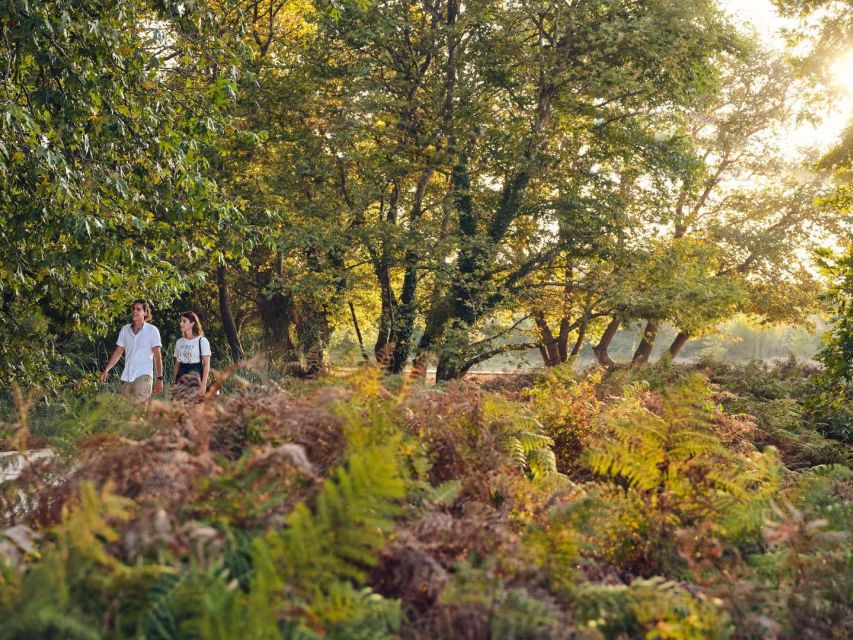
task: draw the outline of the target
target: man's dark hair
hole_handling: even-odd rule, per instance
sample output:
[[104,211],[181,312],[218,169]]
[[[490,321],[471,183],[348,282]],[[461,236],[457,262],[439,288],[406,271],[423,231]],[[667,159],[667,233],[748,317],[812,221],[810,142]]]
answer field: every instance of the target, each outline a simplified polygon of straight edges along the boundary
[[137,299],[132,302],[131,307],[131,311],[134,305],[140,304],[143,306],[144,314],[144,319],[146,322],[150,322],[152,318],[151,308],[148,302],[142,299]]

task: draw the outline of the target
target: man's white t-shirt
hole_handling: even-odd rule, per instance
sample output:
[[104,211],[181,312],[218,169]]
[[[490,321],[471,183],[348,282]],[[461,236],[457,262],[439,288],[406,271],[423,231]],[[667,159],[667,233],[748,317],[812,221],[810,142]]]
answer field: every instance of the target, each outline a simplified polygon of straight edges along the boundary
[[198,336],[191,339],[187,339],[183,337],[177,340],[174,354],[177,361],[181,363],[188,364],[201,363],[201,356],[211,356],[211,351],[209,341],[204,336]]
[[156,326],[144,322],[142,328],[135,336],[130,324],[123,326],[119,334],[116,344],[124,348],[124,367],[120,380],[127,382],[131,382],[144,375],[153,376],[153,348],[162,346],[160,334]]

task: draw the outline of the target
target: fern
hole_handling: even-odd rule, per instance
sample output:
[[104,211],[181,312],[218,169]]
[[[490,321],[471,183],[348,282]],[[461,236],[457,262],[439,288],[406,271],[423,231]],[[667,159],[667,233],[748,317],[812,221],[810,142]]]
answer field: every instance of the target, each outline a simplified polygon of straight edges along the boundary
[[145,594],[144,607],[139,613],[139,623],[138,630],[143,637],[152,640],[166,640],[180,637],[180,622],[174,611],[175,596],[184,584],[184,577],[176,573],[165,573],[152,583]]
[[521,638],[553,638],[560,637],[560,612],[554,604],[534,598],[524,589],[514,589],[502,594],[502,599],[491,618],[489,627],[490,637],[495,640],[515,640]]
[[81,487],[81,502],[73,508],[64,507],[62,522],[50,531],[54,542],[42,549],[42,558],[22,577],[12,598],[0,598],[5,603],[7,624],[0,626],[0,638],[31,638],[38,637],[97,638],[112,625],[111,612],[119,609],[124,596],[148,581],[162,569],[156,566],[130,567],[122,563],[108,552],[104,543],[119,539],[112,523],[125,521],[129,518],[131,501],[111,494],[109,484],[97,490],[93,484],[86,482]]
[[545,522],[530,524],[524,536],[524,547],[531,552],[536,565],[542,568],[557,587],[571,586],[577,578],[578,563],[584,551],[590,550],[589,536],[597,520],[601,518],[599,497],[593,493],[580,492],[569,501],[551,510]]
[[[460,562],[451,581],[441,593],[440,600],[446,606],[450,606],[482,618],[487,625],[483,630],[483,635],[495,639],[507,640],[519,638],[563,638],[560,627],[561,611],[551,600],[540,600],[532,596],[527,590],[522,588],[508,589],[496,568],[497,558],[487,558],[481,566],[474,566],[468,561]],[[457,637],[449,630],[445,630],[445,637]],[[470,637],[474,634],[460,632],[458,637]]]
[[695,596],[676,583],[668,581],[660,576],[649,579],[635,579],[630,586],[585,584],[575,589],[574,594],[578,618],[588,627],[599,630],[606,637],[641,637],[649,639],[686,640],[704,639],[709,640],[723,640],[732,636],[733,631],[728,614],[721,610],[717,604],[699,594]]
[[[344,583],[363,581],[365,569],[376,563],[376,554],[384,544],[386,534],[393,526],[393,517],[400,512],[399,502],[405,494],[405,487],[394,448],[387,447],[372,447],[351,457],[347,466],[337,470],[317,496],[313,512],[304,504],[299,504],[287,520],[288,528],[281,532],[272,532],[254,541],[252,554],[255,571],[251,585],[251,593],[280,593],[283,597],[283,613],[302,615],[319,619],[334,626],[343,621],[331,618],[330,598],[352,593]],[[355,615],[350,607],[349,619]]]
[[564,472],[569,472],[573,470],[586,440],[594,428],[601,406],[596,397],[596,389],[603,379],[600,371],[589,373],[579,380],[571,362],[560,366],[548,368],[536,381],[531,388],[525,390],[521,396],[528,400],[534,414],[544,427],[544,433],[554,440],[552,447],[556,457],[558,469]]
[[778,461],[772,447],[762,454],[743,456],[727,451],[714,433],[707,389],[701,376],[690,376],[659,398],[652,397],[647,400],[657,407],[654,412],[644,407],[642,386],[630,389],[627,397],[607,412],[605,420],[611,437],[592,446],[585,459],[593,472],[628,485],[623,507],[638,503],[643,507],[633,516],[645,533],[646,544],[645,561],[655,566],[659,545],[671,544],[676,529],[707,522],[719,535],[739,536],[749,533],[756,536],[760,529],[761,514],[779,487]]
[[331,584],[328,589],[322,596],[315,599],[310,608],[309,614],[316,619],[324,621],[329,637],[345,640],[378,640],[397,637],[394,632],[402,625],[402,616],[398,601],[385,599],[368,588],[356,588],[349,582],[338,581]]
[[561,476],[557,469],[556,458],[552,449],[553,441],[546,433],[541,423],[523,407],[515,403],[495,397],[487,397],[482,404],[483,419],[493,427],[500,429],[504,442],[505,449],[518,468],[526,470],[534,480]]

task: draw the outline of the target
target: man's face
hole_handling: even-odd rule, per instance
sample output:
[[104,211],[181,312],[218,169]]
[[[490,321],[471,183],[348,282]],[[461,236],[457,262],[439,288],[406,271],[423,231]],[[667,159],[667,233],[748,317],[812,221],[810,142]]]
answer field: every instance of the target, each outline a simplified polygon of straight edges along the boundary
[[132,320],[136,323],[140,323],[144,321],[145,314],[144,305],[136,303],[132,307]]

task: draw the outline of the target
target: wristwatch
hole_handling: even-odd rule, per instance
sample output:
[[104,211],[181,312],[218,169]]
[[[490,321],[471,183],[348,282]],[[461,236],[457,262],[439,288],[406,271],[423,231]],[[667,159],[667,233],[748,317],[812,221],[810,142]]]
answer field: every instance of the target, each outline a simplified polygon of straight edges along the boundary
[[162,375],[156,377],[157,380],[162,380],[164,379]]

